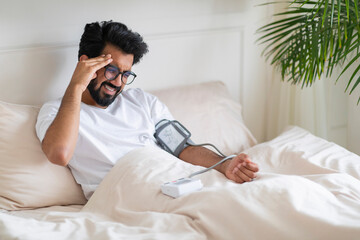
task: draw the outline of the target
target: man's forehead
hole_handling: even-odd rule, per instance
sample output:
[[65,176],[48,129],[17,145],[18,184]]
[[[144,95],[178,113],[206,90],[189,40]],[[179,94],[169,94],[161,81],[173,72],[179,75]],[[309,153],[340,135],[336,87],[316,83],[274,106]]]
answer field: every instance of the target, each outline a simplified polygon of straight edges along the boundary
[[123,71],[126,70],[130,70],[133,64],[134,55],[132,54],[125,53],[122,49],[114,45],[110,44],[106,44],[105,48],[103,49],[102,54],[111,54],[111,56],[113,60],[111,64],[117,67],[121,70]]
[[104,54],[117,54],[127,56],[131,56],[133,57],[134,55],[130,53],[126,53],[124,50],[117,46],[110,43],[106,43],[104,48],[102,52]]

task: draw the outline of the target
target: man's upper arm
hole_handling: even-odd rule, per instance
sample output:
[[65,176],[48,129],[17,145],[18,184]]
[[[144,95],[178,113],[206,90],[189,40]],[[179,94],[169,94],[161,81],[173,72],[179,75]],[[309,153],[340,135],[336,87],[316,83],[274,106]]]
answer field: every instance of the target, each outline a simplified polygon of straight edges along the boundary
[[44,138],[47,130],[55,118],[57,114],[58,110],[58,105],[53,102],[49,103],[47,103],[42,106],[40,110],[38,115],[36,124],[35,129],[36,129],[36,133],[41,143]]

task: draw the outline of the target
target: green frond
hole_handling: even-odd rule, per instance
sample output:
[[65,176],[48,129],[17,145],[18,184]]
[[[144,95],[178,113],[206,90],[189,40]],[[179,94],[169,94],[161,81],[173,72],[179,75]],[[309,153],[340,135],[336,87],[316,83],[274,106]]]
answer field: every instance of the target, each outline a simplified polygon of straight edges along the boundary
[[[360,41],[359,0],[321,0],[317,1],[303,0],[288,1],[288,10],[276,14],[273,16],[281,16],[282,19],[269,23],[258,29],[257,34],[261,35],[257,40],[258,44],[267,45],[262,53],[267,59],[271,59],[270,63],[280,69],[283,80],[286,79],[293,84],[297,84],[301,83],[302,87],[311,85],[324,74],[331,76],[335,67],[347,63],[336,80],[336,83],[345,72],[350,70],[350,66],[355,63],[359,56]],[[360,70],[360,67],[357,67],[348,81],[346,89],[350,94],[360,85],[360,78],[355,78]]]

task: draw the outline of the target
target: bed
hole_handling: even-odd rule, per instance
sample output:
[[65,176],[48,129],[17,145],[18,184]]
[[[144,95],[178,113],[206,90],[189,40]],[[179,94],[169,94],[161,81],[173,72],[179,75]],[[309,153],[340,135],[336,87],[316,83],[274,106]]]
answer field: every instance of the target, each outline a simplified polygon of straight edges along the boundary
[[270,141],[258,143],[243,121],[241,105],[230,96],[228,86],[219,80],[201,83],[150,91],[168,106],[174,117],[191,131],[193,141],[197,143],[211,142],[226,154],[245,152],[259,165],[260,171],[257,178],[249,183],[237,184],[227,179],[217,171],[212,170],[197,176],[203,182],[203,189],[174,199],[161,193],[160,184],[181,178],[204,168],[186,163],[158,148],[150,147],[135,149],[121,158],[87,202],[80,188],[74,180],[68,168],[54,165],[48,162],[42,151],[34,129],[39,106],[0,102],[0,240],[17,239],[174,239],[358,239],[360,235],[360,157],[337,145],[315,136],[307,131],[296,126],[289,126],[278,136]]

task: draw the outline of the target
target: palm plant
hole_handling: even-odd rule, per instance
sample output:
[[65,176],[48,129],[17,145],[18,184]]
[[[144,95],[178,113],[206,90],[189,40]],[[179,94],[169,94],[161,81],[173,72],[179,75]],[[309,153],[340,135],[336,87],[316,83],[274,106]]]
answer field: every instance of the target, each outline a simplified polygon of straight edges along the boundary
[[[359,0],[320,0],[316,1],[306,0],[294,0],[286,2],[290,5],[286,11],[277,14],[274,16],[282,16],[282,19],[270,23],[257,30],[262,36],[257,40],[262,44],[266,44],[263,54],[267,59],[272,57],[271,64],[280,68],[283,80],[287,79],[287,81],[304,86],[311,86],[314,81],[326,73],[326,77],[330,77],[333,71],[336,66],[343,66],[341,73],[337,76],[336,83],[346,70],[354,71],[349,79],[345,90],[351,94],[360,82],[360,76],[357,74],[360,69],[360,64],[356,63],[360,56],[359,48],[360,44],[360,26],[359,11],[360,9]],[[266,3],[273,4],[277,2]],[[360,100],[359,96],[358,105]]]

